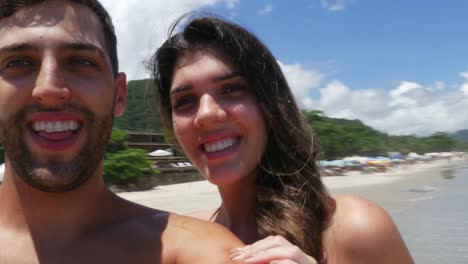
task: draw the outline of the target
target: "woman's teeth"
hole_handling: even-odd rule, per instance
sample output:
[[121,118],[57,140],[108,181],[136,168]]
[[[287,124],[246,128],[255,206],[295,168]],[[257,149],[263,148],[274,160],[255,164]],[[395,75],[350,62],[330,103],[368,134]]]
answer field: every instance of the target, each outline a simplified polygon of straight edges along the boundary
[[231,139],[226,139],[210,143],[204,144],[204,150],[207,152],[215,152],[223,150],[228,148],[235,144],[238,140],[239,139],[233,138],[229,138]]

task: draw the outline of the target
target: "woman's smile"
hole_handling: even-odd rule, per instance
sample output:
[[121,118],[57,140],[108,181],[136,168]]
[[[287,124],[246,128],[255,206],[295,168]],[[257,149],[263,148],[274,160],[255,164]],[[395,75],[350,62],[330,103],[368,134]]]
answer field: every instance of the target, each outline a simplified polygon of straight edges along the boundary
[[251,174],[256,169],[265,149],[267,135],[263,115],[259,107],[255,96],[245,78],[236,71],[222,53],[215,50],[204,49],[182,57],[178,61],[175,68],[171,90],[171,100],[173,109],[172,120],[176,138],[186,154],[207,179],[216,184],[233,183]]

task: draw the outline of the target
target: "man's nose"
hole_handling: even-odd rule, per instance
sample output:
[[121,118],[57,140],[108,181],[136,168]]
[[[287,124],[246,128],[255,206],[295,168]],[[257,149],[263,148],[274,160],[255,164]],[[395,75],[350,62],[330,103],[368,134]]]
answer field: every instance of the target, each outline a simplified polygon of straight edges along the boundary
[[225,120],[227,116],[227,113],[222,104],[220,104],[212,95],[206,94],[200,97],[199,104],[194,122],[197,127],[206,127],[212,124]]
[[63,69],[61,69],[57,59],[50,57],[43,60],[37,77],[34,89],[32,93],[34,99],[40,104],[45,107],[56,108],[60,108],[70,100],[71,96],[69,88],[67,86],[65,79],[63,75]]

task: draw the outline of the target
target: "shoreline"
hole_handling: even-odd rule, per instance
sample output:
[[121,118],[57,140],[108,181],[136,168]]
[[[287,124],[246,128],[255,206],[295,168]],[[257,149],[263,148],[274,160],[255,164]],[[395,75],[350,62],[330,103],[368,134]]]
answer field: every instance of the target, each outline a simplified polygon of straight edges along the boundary
[[[336,186],[328,189],[332,195],[343,194],[355,194],[372,201],[378,204],[392,214],[400,212],[411,207],[415,204],[420,201],[432,199],[436,196],[441,184],[450,179],[451,181],[452,171],[460,168],[468,166],[468,162],[464,160],[455,160],[449,163],[446,161],[440,161],[430,164],[416,164],[417,166],[406,170],[377,174],[373,176],[381,178],[377,184],[370,184],[370,181],[361,185]],[[357,174],[357,178],[361,176]]]
[[[449,162],[445,160],[439,160],[424,164],[419,163],[402,167],[398,169],[392,169],[386,172],[367,174],[361,174],[357,172],[351,172],[344,176],[328,176],[321,178],[332,195],[343,194],[355,194],[377,203],[391,213],[397,212],[409,207],[420,199],[430,199],[430,194],[435,191],[437,183],[444,180],[443,171],[454,169],[458,167],[468,166],[468,160],[456,159]],[[181,214],[204,210],[209,210],[220,206],[221,201],[216,186],[206,181],[201,181],[161,186],[146,191],[124,192],[116,194],[128,200],[150,207]]]

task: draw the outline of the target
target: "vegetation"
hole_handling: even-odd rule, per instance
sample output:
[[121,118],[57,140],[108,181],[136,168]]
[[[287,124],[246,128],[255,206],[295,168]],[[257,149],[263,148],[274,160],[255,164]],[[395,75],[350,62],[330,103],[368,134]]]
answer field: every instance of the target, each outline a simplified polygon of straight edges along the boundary
[[312,127],[320,142],[322,153],[322,159],[334,159],[345,156],[352,155],[384,155],[386,151],[385,142],[382,140],[385,134],[377,131],[368,126],[364,125],[361,121],[357,120],[338,119],[326,117],[319,111],[303,111],[304,115]]
[[128,135],[125,131],[113,130],[107,147],[107,153],[104,162],[104,179],[107,184],[125,184],[134,182],[136,178],[155,173],[151,168],[151,162],[148,158],[146,150],[129,148],[126,146],[126,142]]
[[127,149],[113,153],[107,153],[106,157],[104,161],[104,179],[107,184],[123,184],[131,182],[134,182],[135,179],[152,173],[151,164],[150,160],[147,157],[147,152],[142,149]]
[[304,111],[303,113],[315,132],[320,141],[323,159],[334,159],[352,155],[375,156],[385,155],[389,152],[399,152],[405,154],[412,152],[416,152],[420,154],[430,152],[439,152],[455,150],[462,150],[465,144],[455,139],[448,134],[442,132],[438,132],[426,137],[406,136],[393,136],[377,131],[358,120],[350,120],[325,117],[321,111]]
[[160,132],[161,124],[160,126],[159,119],[156,114],[155,97],[155,92],[150,80],[138,80],[136,81],[129,81],[127,87],[128,88],[127,105],[126,110],[122,116],[115,119],[114,124],[115,129],[144,132]]

